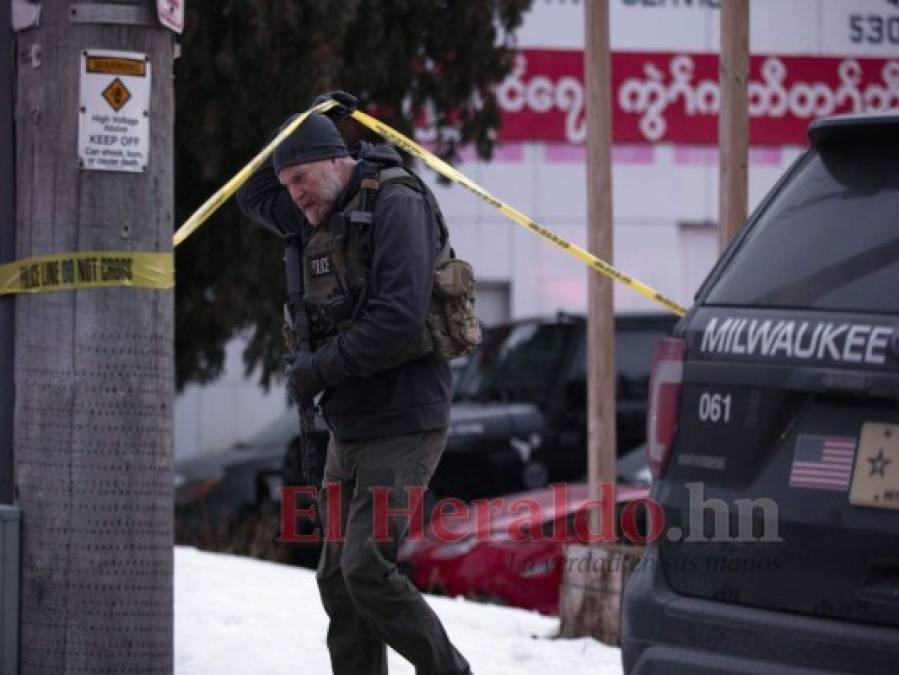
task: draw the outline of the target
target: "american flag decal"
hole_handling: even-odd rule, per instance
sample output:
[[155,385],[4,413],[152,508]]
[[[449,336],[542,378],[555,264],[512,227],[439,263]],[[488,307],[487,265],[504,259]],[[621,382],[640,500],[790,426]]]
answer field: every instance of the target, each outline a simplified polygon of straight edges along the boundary
[[812,435],[800,435],[797,439],[790,474],[789,483],[791,487],[843,491],[848,491],[855,454],[856,438]]

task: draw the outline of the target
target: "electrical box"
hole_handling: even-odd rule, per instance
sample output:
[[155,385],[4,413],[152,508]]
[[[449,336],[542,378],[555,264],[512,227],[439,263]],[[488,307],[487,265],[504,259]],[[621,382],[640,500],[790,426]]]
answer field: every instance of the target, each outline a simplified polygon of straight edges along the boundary
[[19,618],[20,543],[20,509],[14,506],[0,504],[0,675],[14,675],[18,674]]

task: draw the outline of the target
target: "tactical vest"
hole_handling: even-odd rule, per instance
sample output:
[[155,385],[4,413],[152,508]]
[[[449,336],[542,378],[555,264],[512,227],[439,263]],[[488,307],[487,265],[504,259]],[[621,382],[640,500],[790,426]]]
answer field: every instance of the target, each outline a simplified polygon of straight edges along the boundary
[[[401,183],[422,194],[429,221],[422,226],[438,226],[441,248],[435,267],[431,300],[425,325],[420,333],[397,347],[376,369],[384,370],[433,352],[447,359],[471,353],[481,342],[480,326],[475,313],[475,285],[473,271],[469,263],[456,258],[449,241],[449,232],[436,199],[419,177],[402,166],[383,166],[363,158],[360,162],[360,187],[343,209],[315,228],[305,242],[303,256],[304,293],[303,300],[309,321],[313,348],[317,348],[343,331],[354,321],[372,292],[370,271],[373,249],[373,213],[378,190],[388,183]],[[390,227],[388,221],[377,227]]]
[[[372,291],[370,275],[373,235],[373,212],[377,191],[387,183],[401,183],[421,193],[426,189],[415,175],[401,166],[383,167],[362,159],[359,168],[362,177],[359,189],[343,209],[315,228],[305,244],[303,256],[304,292],[303,300],[309,319],[313,346],[317,348],[344,330],[355,320]],[[401,345],[377,369],[383,370],[432,352],[434,345],[429,331],[425,326],[420,334]],[[448,237],[442,222],[439,222],[444,249],[448,249]],[[378,227],[389,227],[390,223],[380,223]]]

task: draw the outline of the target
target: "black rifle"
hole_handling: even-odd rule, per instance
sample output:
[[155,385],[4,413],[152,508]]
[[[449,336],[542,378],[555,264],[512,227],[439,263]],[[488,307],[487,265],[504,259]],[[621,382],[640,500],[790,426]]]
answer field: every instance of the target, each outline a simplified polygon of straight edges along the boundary
[[[288,322],[289,329],[286,333],[289,352],[287,359],[291,362],[294,355],[300,352],[312,352],[309,318],[303,302],[303,281],[301,261],[301,238],[297,233],[284,237],[287,296],[286,314],[285,318]],[[304,407],[301,402],[297,402],[300,425],[300,437],[299,441],[304,484],[320,488],[321,474],[316,447],[311,437],[314,426],[315,408],[314,403]]]

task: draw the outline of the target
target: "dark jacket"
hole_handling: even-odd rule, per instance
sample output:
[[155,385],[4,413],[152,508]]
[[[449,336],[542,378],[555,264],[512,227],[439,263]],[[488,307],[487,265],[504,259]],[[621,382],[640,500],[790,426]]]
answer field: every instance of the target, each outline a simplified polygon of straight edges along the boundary
[[[406,185],[390,183],[380,189],[374,211],[373,250],[371,274],[371,294],[355,322],[346,330],[315,353],[315,361],[328,388],[322,401],[325,418],[335,436],[342,441],[409,433],[446,427],[448,423],[452,384],[449,367],[443,358],[430,354],[388,370],[376,372],[378,365],[402,342],[421,333],[430,301],[434,265],[440,250],[439,227],[425,206],[425,197]],[[293,203],[285,188],[280,185],[270,163],[264,164],[236,194],[239,207],[250,219],[283,236],[309,226],[299,208]],[[377,156],[392,162],[401,162],[399,155],[388,145],[371,146],[363,143],[360,158]],[[335,208],[341,209],[359,188],[358,167],[340,197]]]

